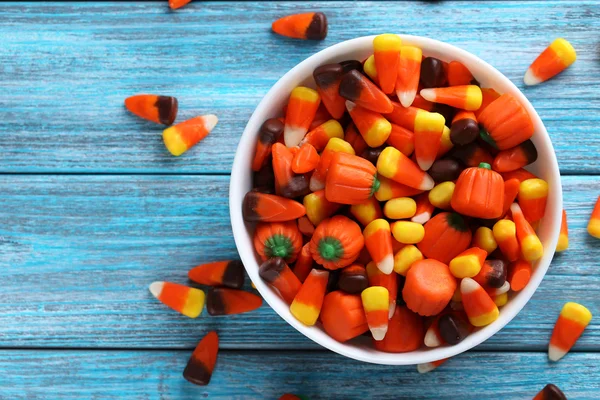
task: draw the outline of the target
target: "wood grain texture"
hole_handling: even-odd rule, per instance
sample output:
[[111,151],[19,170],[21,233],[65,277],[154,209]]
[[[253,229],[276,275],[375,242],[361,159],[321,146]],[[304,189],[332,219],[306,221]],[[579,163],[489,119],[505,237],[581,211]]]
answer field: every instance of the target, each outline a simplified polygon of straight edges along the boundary
[[[153,280],[169,280],[186,284],[188,268],[203,262],[236,257],[236,250],[231,234],[227,200],[228,176],[16,176],[0,175],[0,220],[11,222],[0,226],[0,267],[3,279],[0,301],[0,347],[193,348],[202,329],[219,329],[223,348],[234,349],[311,349],[320,348],[290,327],[266,305],[255,312],[231,317],[210,317],[206,313],[194,321],[172,311],[154,299],[146,288]],[[513,322],[481,347],[483,349],[544,350],[557,315],[564,301],[581,301],[596,315],[600,314],[600,279],[597,272],[599,242],[586,234],[585,227],[600,186],[600,177],[564,177],[563,182],[565,202],[569,217],[571,249],[556,257],[547,276],[531,301]],[[577,350],[600,351],[600,323],[595,319],[577,345]]]
[[[174,13],[162,2],[42,3],[3,3],[0,9],[0,71],[3,89],[0,93],[0,118],[2,124],[0,172],[222,173],[230,170],[238,139],[252,111],[273,83],[301,60],[330,45],[359,36],[389,31],[428,36],[456,44],[488,61],[521,87],[523,74],[534,57],[556,37],[566,37],[578,51],[578,62],[559,77],[541,86],[524,90],[539,112],[552,137],[563,173],[600,173],[600,135],[594,135],[600,121],[599,89],[600,63],[596,38],[600,32],[600,4],[594,1],[576,2],[552,1],[509,2],[422,2],[375,3],[367,2],[195,2]],[[149,92],[178,96],[180,103],[179,121],[203,113],[216,113],[221,120],[213,133],[196,148],[177,160],[169,155],[161,142],[161,127],[129,115],[121,104],[128,95]],[[305,42],[279,37],[270,32],[270,22],[283,15],[306,10],[325,11],[330,23],[329,35],[324,42]]]
[[239,352],[221,351],[210,384],[204,387],[195,386],[184,380],[181,374],[190,355],[189,351],[128,351],[116,352],[82,351],[0,351],[0,398],[32,400],[46,398],[49,393],[61,399],[89,398],[116,399],[128,398],[145,399],[262,399],[275,400],[287,392],[305,395],[312,400],[391,399],[496,399],[517,400],[530,399],[549,382],[560,387],[569,399],[597,399],[600,354],[571,354],[556,364],[549,364],[546,355],[541,353],[501,353],[471,352],[452,359],[435,371],[424,375],[418,374],[414,366],[392,367],[360,363],[329,352]]

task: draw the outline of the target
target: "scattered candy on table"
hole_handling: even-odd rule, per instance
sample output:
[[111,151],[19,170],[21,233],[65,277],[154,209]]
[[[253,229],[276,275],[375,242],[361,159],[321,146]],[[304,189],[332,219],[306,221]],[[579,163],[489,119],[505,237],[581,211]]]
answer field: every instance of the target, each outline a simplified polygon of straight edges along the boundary
[[567,398],[564,394],[556,385],[552,384],[548,384],[538,393],[537,393],[533,400],[567,400]]
[[445,359],[439,360],[431,362],[420,364],[417,365],[417,371],[422,374],[427,373],[432,371],[444,363],[449,359],[447,358]]
[[596,201],[596,202],[589,221],[587,226],[587,230],[590,235],[596,238],[600,239],[600,195]]
[[217,360],[219,343],[219,339],[217,333],[214,331],[210,331],[197,345],[183,372],[183,377],[190,382],[199,385],[204,386],[209,384]]
[[563,306],[555,325],[550,340],[548,352],[548,356],[551,361],[557,361],[564,357],[574,345],[590,322],[592,318],[592,314],[585,306],[572,302],[568,302]]
[[208,292],[206,299],[207,312],[212,316],[237,314],[249,312],[259,308],[262,304],[262,298],[254,294],[240,290],[218,287],[220,288],[211,288]]
[[244,267],[241,261],[237,260],[232,260],[228,261],[218,261],[199,265],[188,271],[188,275],[189,279],[199,284],[211,286],[223,286],[236,289],[240,289],[243,285],[244,281]]
[[294,14],[283,17],[273,22],[272,27],[273,32],[283,36],[297,39],[312,40],[322,40],[326,37],[328,28],[327,19],[324,13],[318,12],[309,12],[311,13]]
[[216,125],[218,121],[217,115],[205,115],[190,119],[170,127],[163,131],[163,136],[164,144],[172,155],[179,156],[191,148],[208,135]]
[[182,7],[191,2],[191,0],[169,0],[169,7],[172,9],[177,9]]
[[205,294],[202,290],[175,283],[158,281],[152,283],[149,287],[150,293],[164,304],[186,316],[192,318],[196,318],[201,314],[205,301]]
[[561,252],[567,250],[569,245],[568,230],[567,217],[566,210],[562,209],[562,214],[561,227],[556,249],[557,252]]
[[157,124],[170,125],[175,121],[178,109],[178,102],[176,97],[146,94],[141,94],[129,97],[125,99],[125,106],[127,110],[141,118],[157,123]]
[[528,69],[524,77],[524,83],[527,85],[536,85],[549,79],[563,71],[576,61],[576,52],[568,41],[562,38],[558,38],[553,41],[534,61]]

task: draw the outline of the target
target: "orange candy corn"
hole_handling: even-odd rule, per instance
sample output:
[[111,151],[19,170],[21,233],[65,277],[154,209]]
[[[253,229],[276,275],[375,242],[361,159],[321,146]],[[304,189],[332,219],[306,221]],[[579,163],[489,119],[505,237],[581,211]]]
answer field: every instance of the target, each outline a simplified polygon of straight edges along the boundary
[[313,269],[314,263],[310,249],[310,244],[308,241],[302,248],[292,269],[293,272],[299,280],[300,282],[304,282],[312,269]]
[[531,264],[527,261],[523,260],[519,260],[509,265],[508,275],[507,279],[510,285],[511,290],[516,292],[522,290],[528,284],[532,274],[532,268]]
[[487,106],[485,110],[478,115],[478,121],[484,129],[481,133],[481,137],[492,146],[500,150],[505,150],[514,147],[531,138],[533,134],[534,130],[533,124],[529,115],[522,104],[514,97],[509,94],[503,94]]
[[[332,138],[344,139],[344,130],[338,121],[334,119],[330,119],[308,132],[300,144],[301,146],[307,143],[311,144],[319,153],[324,150],[328,142]],[[345,99],[344,101],[344,112],[345,110]]]
[[174,283],[157,281],[152,283],[149,287],[151,294],[164,304],[176,311],[190,318],[196,318],[201,314],[205,301],[205,295],[202,290]]
[[564,39],[558,38],[553,41],[533,62],[528,69],[524,77],[524,83],[527,85],[536,85],[551,78],[564,70],[576,61],[576,53],[570,43]]
[[442,157],[454,147],[454,145],[451,140],[450,137],[450,133],[451,133],[450,129],[446,126],[444,126],[441,139],[440,146],[437,153],[436,159],[440,159]]
[[416,97],[419,82],[421,62],[422,60],[422,51],[420,48],[412,46],[403,46],[401,47],[399,64],[395,90],[398,98],[403,107],[407,107],[411,106]]
[[373,340],[374,347],[378,350],[384,352],[395,353],[407,352],[419,349],[423,342],[424,334],[424,330],[422,318],[418,315],[414,313],[404,306],[398,306],[388,324],[388,330],[384,339],[380,341]]
[[368,147],[368,146],[358,131],[353,123],[350,123],[346,128],[344,138],[344,140],[350,144],[354,150],[356,154],[362,154]]
[[506,219],[498,220],[493,227],[493,234],[500,250],[506,259],[511,262],[516,261],[520,256],[520,246],[516,234],[516,226],[513,221]]
[[208,293],[206,302],[208,313],[212,316],[237,314],[249,312],[259,308],[262,304],[262,298],[254,294],[240,290],[221,288],[211,288]]
[[374,262],[369,262],[366,267],[366,271],[368,279],[369,286],[380,286],[386,288],[389,293],[389,310],[388,315],[390,319],[395,311],[398,289],[397,273],[393,272],[386,274],[379,269]]
[[387,144],[394,147],[405,155],[409,156],[413,153],[415,146],[415,134],[411,131],[407,129],[397,125],[391,124],[392,127],[390,135],[387,140]]
[[284,135],[285,146],[290,147],[297,146],[307,133],[317,110],[320,104],[320,96],[315,90],[305,87],[299,86],[292,90],[287,107],[285,120]]
[[434,186],[434,181],[428,174],[423,171],[407,157],[398,150],[393,147],[386,147],[379,156],[377,163],[377,172],[383,176],[410,187],[421,190],[431,190]]
[[387,332],[388,327],[389,297],[389,293],[386,288],[379,286],[372,286],[362,291],[361,297],[368,325],[374,340],[378,341],[383,340]]
[[308,276],[294,299],[290,307],[290,311],[295,318],[309,327],[315,324],[321,311],[329,277],[329,271],[313,269]]
[[260,221],[263,222],[281,222],[295,220],[306,214],[305,206],[293,200],[278,196],[256,192],[248,192],[244,198],[242,208],[244,220],[254,222]]
[[562,212],[562,216],[561,227],[559,237],[557,244],[556,251],[559,252],[565,251],[568,247],[569,245],[568,232],[568,228],[566,211],[563,208]]
[[175,97],[146,94],[142,94],[129,97],[125,100],[125,107],[132,113],[140,117],[159,124],[170,125],[175,121],[178,109],[178,102]]
[[587,230],[590,235],[596,238],[600,238],[600,195],[596,202],[589,221],[587,226]]
[[448,65],[447,71],[447,75],[448,81],[449,86],[455,86],[468,85],[472,84],[473,80],[473,76],[466,66],[461,63],[457,61],[451,61]]
[[518,179],[513,178],[508,180],[505,179],[504,184],[504,199],[502,215],[506,215],[509,209],[511,204],[515,201],[519,192],[520,187],[520,183]]
[[332,203],[327,200],[325,196],[325,190],[320,190],[309,194],[304,197],[303,203],[306,209],[306,214],[309,220],[315,227],[319,225],[321,221],[333,215],[341,206],[341,204]]
[[564,394],[558,387],[553,384],[547,384],[532,400],[567,400],[567,398]]
[[516,227],[516,232],[522,254],[525,260],[530,261],[534,261],[542,257],[544,249],[538,237],[528,221],[527,221],[522,212],[520,207],[517,203],[513,203],[510,208]]
[[531,140],[527,140],[515,147],[505,150],[500,151],[495,158],[492,165],[494,170],[498,172],[506,172],[516,170],[537,161],[537,151],[534,144]]
[[425,224],[431,217],[435,208],[435,207],[430,203],[428,193],[420,194],[416,199],[416,210],[415,214],[411,219],[412,222],[416,222],[421,224]]
[[259,274],[261,278],[276,289],[284,300],[289,304],[291,304],[299,290],[302,284],[298,278],[287,265],[283,259],[279,257],[275,257],[267,260],[262,263],[259,269]]
[[391,124],[379,113],[369,110],[347,100],[346,105],[347,109],[356,127],[369,147],[377,147],[383,145],[391,134]]
[[525,180],[530,179],[537,178],[537,176],[526,170],[522,168],[516,170],[508,172],[501,173],[502,176],[505,182],[511,179],[516,179],[520,182],[519,183]]
[[321,311],[320,319],[326,333],[339,342],[345,342],[364,333],[369,330],[360,295],[347,294],[341,291],[334,291],[327,294],[324,299]]
[[408,271],[406,275],[406,279],[402,294],[408,308],[417,313],[423,316],[431,316],[439,314],[448,304],[452,298],[457,286],[455,278],[452,275],[447,265],[432,259],[428,259],[415,262]]
[[272,163],[275,180],[276,192],[284,197],[293,198],[307,194],[309,191],[309,183],[307,178],[303,175],[297,175],[292,172],[292,164],[294,156],[292,152],[281,143],[275,143],[272,147]]
[[345,72],[344,67],[340,64],[337,63],[333,64],[328,64],[320,66],[313,71],[313,77],[317,86],[317,90],[325,107],[334,119],[340,119],[345,112],[345,99],[340,95],[339,91],[340,83]]
[[171,154],[175,156],[179,156],[202,140],[211,132],[218,122],[218,118],[214,115],[206,115],[193,118],[168,128],[163,131],[163,140],[165,145]]
[[477,247],[471,247],[452,259],[449,265],[450,272],[457,278],[474,277],[478,275],[484,265],[487,255],[486,251]]
[[425,334],[424,341],[425,346],[431,348],[438,347],[445,343],[445,342],[441,335],[439,328],[439,321],[443,313],[441,313],[435,317]]
[[419,112],[425,111],[421,109],[413,106],[404,108],[400,103],[392,102],[393,111],[384,115],[387,120],[402,127],[411,131],[414,131],[415,127],[414,125],[416,117]]
[[292,163],[292,170],[294,173],[301,174],[309,172],[315,169],[319,162],[320,158],[315,148],[309,143],[304,143],[300,148],[298,152],[294,156]]
[[367,225],[363,232],[366,246],[372,259],[380,270],[385,274],[389,274],[393,271],[394,263],[394,256],[392,246],[392,237],[389,223],[384,219],[376,219]]
[[191,0],[169,0],[169,7],[172,9],[178,9],[182,7],[191,2]]
[[274,33],[291,38],[307,40],[322,40],[326,37],[328,28],[327,19],[324,13],[318,12],[311,12],[309,13],[305,13],[289,15],[281,18],[272,23],[272,29]]
[[400,54],[402,43],[400,37],[394,34],[383,34],[375,37],[373,41],[374,58],[379,84],[383,92],[390,95],[394,90],[400,61]]
[[265,121],[262,125],[260,129],[252,165],[253,171],[259,171],[264,165],[267,158],[271,153],[272,145],[278,141],[284,129],[284,125],[278,118],[272,118]]
[[197,385],[204,386],[209,384],[217,359],[218,354],[219,340],[217,333],[214,331],[210,331],[197,345],[183,372],[183,377],[188,381]]
[[579,304],[572,302],[567,302],[563,307],[557,320],[552,333],[549,346],[548,354],[550,361],[557,361],[564,357],[574,345],[590,322],[592,318],[591,312],[585,307]]
[[432,371],[444,363],[449,359],[447,358],[439,360],[438,360],[431,362],[419,364],[417,366],[417,371],[422,374],[427,373]]
[[359,106],[378,113],[389,113],[394,109],[389,98],[374,84],[357,70],[351,70],[344,75],[339,86],[339,94],[344,98],[358,105]]
[[237,289],[242,288],[244,281],[244,267],[241,261],[237,260],[233,260],[231,261],[218,261],[199,265],[188,271],[188,276],[190,280],[200,284],[212,286],[224,286]]
[[432,102],[446,104],[453,107],[469,111],[478,110],[482,103],[482,93],[480,87],[473,85],[465,85],[461,86],[456,86],[445,88],[432,88],[422,89],[420,93],[424,99]]
[[461,288],[462,303],[465,311],[471,324],[476,327],[480,327],[488,325],[495,321],[499,315],[499,311],[496,305],[488,293],[474,280],[470,278],[464,278],[461,282],[460,288]]
[[414,130],[415,153],[417,162],[420,168],[424,171],[428,170],[436,159],[439,148],[441,144],[441,139],[445,125],[445,119],[441,114],[422,111],[416,115]]
[[518,203],[522,210],[524,215],[528,222],[533,223],[540,220],[544,216],[545,212],[548,194],[549,190],[547,182],[538,178],[530,179],[521,182],[518,195]]
[[[309,132],[315,129],[326,122],[332,120],[332,116],[331,116],[322,102],[321,102],[309,127]],[[283,110],[284,114],[287,110],[287,104]]]
[[371,197],[364,202],[360,204],[355,204],[350,206],[350,212],[357,220],[361,225],[366,226],[373,221],[379,218],[382,218],[383,215],[381,207],[379,203],[375,197]]
[[380,184],[379,189],[375,192],[374,197],[379,201],[386,201],[394,198],[403,197],[407,197],[422,193],[423,190],[413,188],[409,186],[399,183],[387,178],[380,174],[378,174],[377,178]]

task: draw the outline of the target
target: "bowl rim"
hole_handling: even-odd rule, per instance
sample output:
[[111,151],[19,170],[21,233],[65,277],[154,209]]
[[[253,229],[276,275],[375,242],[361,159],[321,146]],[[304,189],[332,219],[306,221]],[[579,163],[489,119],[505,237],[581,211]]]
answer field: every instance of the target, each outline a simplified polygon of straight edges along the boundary
[[[292,82],[306,80],[307,76],[297,77],[298,73],[313,65],[318,66],[341,54],[356,51],[378,35],[370,35],[347,40],[328,47],[307,58],[292,68],[279,79],[264,96],[250,117],[238,144],[232,168],[230,180],[229,201],[231,224],[236,247],[247,272],[260,294],[276,313],[298,331],[316,343],[339,354],[359,361],[387,365],[411,365],[430,362],[454,356],[469,350],[490,338],[515,318],[531,298],[546,274],[555,251],[560,229],[560,222],[555,226],[543,256],[538,262],[536,270],[543,269],[543,273],[534,274],[528,285],[519,294],[519,304],[501,313],[499,318],[493,323],[474,332],[457,345],[439,347],[420,352],[392,353],[377,352],[372,354],[356,351],[355,347],[335,340],[320,329],[305,326],[294,318],[291,313],[283,314],[280,310],[282,300],[258,276],[258,264],[251,239],[246,238],[249,234],[242,216],[242,201],[246,192],[241,188],[243,180],[243,169],[247,167],[246,163],[248,149],[254,149],[258,128],[263,121],[259,111],[269,106],[277,93]],[[448,43],[426,37],[398,34],[404,43],[415,45],[423,49],[427,53],[453,54],[458,59],[481,65],[496,80],[502,81],[527,109],[534,124],[536,133],[548,148],[550,168],[549,176],[557,176],[558,185],[552,187],[555,218],[560,219],[562,208],[562,189],[558,164],[553,146],[545,126],[529,101],[516,85],[498,70],[474,54]],[[544,218],[551,218],[548,213]],[[252,251],[246,251],[249,246]]]

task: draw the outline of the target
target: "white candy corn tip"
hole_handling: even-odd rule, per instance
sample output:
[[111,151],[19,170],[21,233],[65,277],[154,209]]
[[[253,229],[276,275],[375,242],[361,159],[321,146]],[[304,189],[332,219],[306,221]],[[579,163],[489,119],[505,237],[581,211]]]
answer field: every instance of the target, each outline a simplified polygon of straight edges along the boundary
[[555,362],[558,361],[566,355],[568,351],[565,351],[551,344],[549,346],[548,353],[548,359]]
[[208,132],[212,131],[217,124],[218,122],[218,118],[216,115],[210,114],[203,116],[203,118],[205,127]]
[[313,192],[315,192],[324,189],[325,185],[324,182],[323,182],[318,179],[313,175],[310,180],[309,185],[309,189]]
[[418,364],[417,367],[417,371],[422,374],[430,372],[436,368],[436,367],[433,363],[429,363]]
[[474,292],[480,288],[480,285],[474,280],[470,278],[464,278],[461,282],[461,294],[468,294]]
[[[435,182],[434,181],[430,176],[429,174],[425,174],[420,186],[418,189],[426,191],[430,190],[435,186]],[[433,162],[430,162],[428,168],[427,168],[428,170],[431,166]],[[421,163],[418,163],[422,170]]]
[[517,203],[512,203],[510,207],[511,214],[512,213],[521,213],[522,211],[520,207]]
[[428,88],[426,89],[422,89],[420,92],[421,97],[422,97],[426,100],[431,102],[435,102],[437,97],[436,94],[435,89]]
[[160,295],[164,286],[164,282],[160,281],[156,281],[156,282],[151,283],[149,287],[149,290],[154,297],[158,298]]
[[383,327],[378,327],[370,328],[370,330],[374,339],[374,340],[379,341],[383,340],[385,338],[388,328],[387,326]]
[[[426,171],[430,169],[434,161],[435,160],[430,160],[426,161],[420,160],[417,157],[417,163],[419,166],[421,170]],[[426,190],[430,190],[428,189],[423,189]],[[433,180],[432,181],[433,183]]]
[[526,85],[531,86],[536,85],[542,82],[539,78],[535,76],[534,72],[530,69],[528,69],[525,75],[523,80]]
[[387,275],[388,275],[393,271],[394,265],[394,260],[393,255],[389,254],[386,257],[378,263],[377,264],[378,269],[383,273]]
[[389,305],[388,320],[390,320],[392,318],[395,312],[396,306],[396,302],[394,301]]
[[501,287],[494,290],[490,294],[494,295],[492,296],[497,296],[508,292],[511,289],[510,284],[507,280]]
[[356,104],[348,100],[347,99],[345,104],[348,111],[349,112],[351,112],[356,106]]
[[424,338],[424,345],[431,348],[440,346],[442,343],[435,331],[435,330],[431,328],[429,329],[428,329]]
[[288,125],[285,125],[284,132],[284,140],[286,147],[290,148],[298,145],[302,140],[306,134],[307,130],[301,127],[297,127]]
[[431,217],[431,213],[427,212],[423,212],[425,213],[418,214],[413,217],[412,217],[411,221],[414,222],[421,224],[423,224],[427,222]]
[[411,106],[415,98],[416,94],[416,92],[412,91],[408,92],[404,91],[397,91],[397,95],[399,100],[403,107],[407,107],[406,108]]

